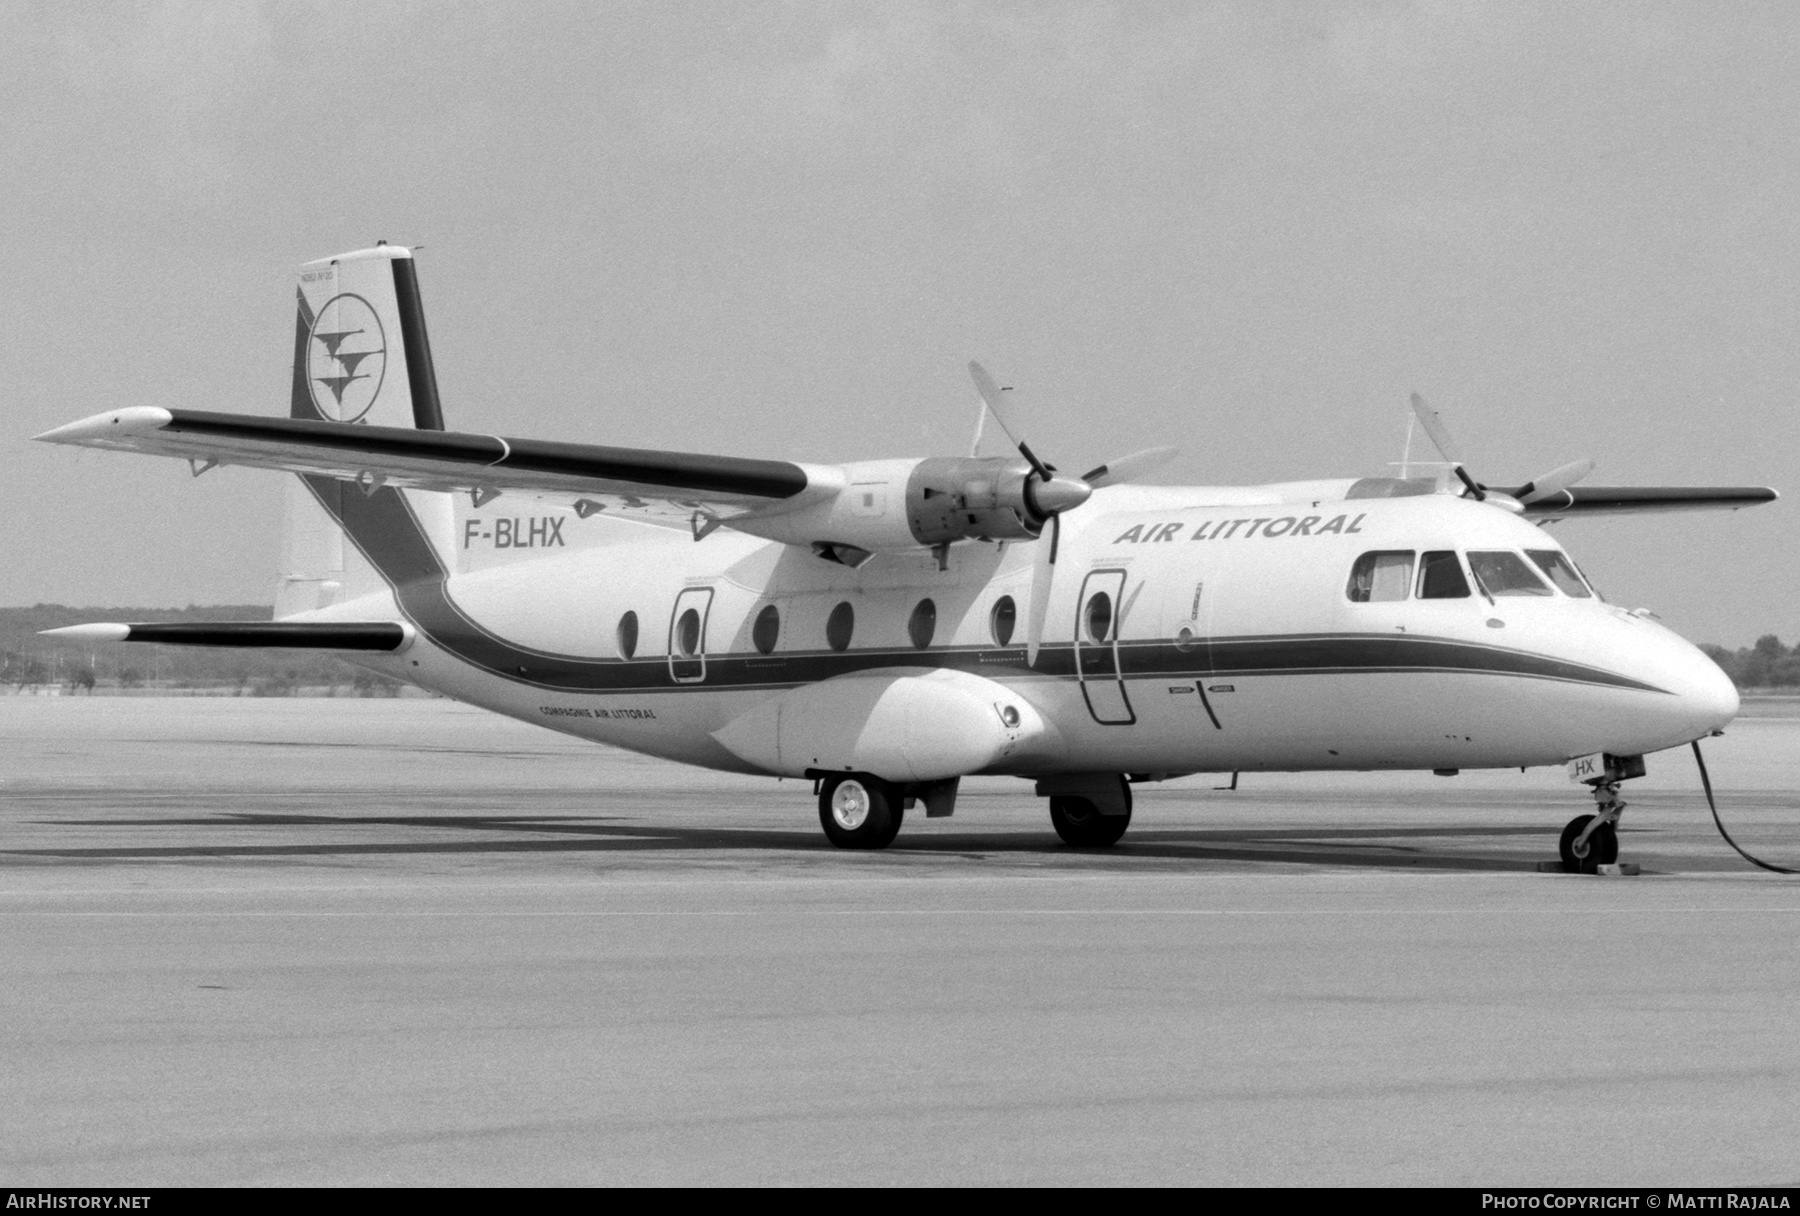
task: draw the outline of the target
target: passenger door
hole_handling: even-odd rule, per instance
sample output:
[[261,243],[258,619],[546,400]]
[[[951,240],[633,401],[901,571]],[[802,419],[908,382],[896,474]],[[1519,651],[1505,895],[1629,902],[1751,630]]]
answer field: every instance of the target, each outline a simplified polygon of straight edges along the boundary
[[1088,573],[1078,598],[1075,640],[1077,674],[1089,711],[1098,723],[1123,725],[1136,723],[1119,664],[1119,628],[1126,575],[1125,570],[1101,570]]
[[671,678],[677,683],[696,683],[704,680],[706,671],[705,652],[706,629],[713,593],[710,587],[685,588],[678,596],[671,614],[669,632],[668,657]]

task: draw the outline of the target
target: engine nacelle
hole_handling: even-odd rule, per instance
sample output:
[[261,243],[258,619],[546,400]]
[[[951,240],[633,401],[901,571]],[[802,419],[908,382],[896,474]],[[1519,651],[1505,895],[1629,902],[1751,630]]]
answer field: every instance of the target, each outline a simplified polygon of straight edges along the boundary
[[918,544],[933,545],[961,539],[1035,539],[1048,517],[1032,496],[1032,467],[1020,458],[931,458],[916,463],[906,488],[906,506],[910,530]]
[[[809,492],[830,495],[786,510],[754,512],[724,521],[734,529],[790,544],[815,546],[827,555],[857,565],[856,554],[934,546],[964,539],[1002,540],[1036,538],[1049,516],[1044,499],[1067,490],[1060,479],[1047,486],[1033,477],[1031,466],[1020,458],[929,458],[862,462],[844,465],[830,471],[836,486],[809,486]],[[1058,498],[1055,510],[1075,504]]]

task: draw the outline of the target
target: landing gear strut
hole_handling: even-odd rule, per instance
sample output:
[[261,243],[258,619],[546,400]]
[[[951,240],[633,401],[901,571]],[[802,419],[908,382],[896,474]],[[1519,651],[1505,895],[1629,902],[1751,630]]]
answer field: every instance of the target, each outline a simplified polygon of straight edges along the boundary
[[1617,757],[1608,755],[1603,776],[1587,782],[1592,788],[1597,807],[1597,814],[1578,816],[1571,820],[1562,831],[1558,847],[1565,872],[1595,874],[1601,865],[1611,865],[1618,860],[1617,824],[1627,804],[1619,795],[1619,785],[1623,780],[1644,775],[1645,767],[1641,757]]

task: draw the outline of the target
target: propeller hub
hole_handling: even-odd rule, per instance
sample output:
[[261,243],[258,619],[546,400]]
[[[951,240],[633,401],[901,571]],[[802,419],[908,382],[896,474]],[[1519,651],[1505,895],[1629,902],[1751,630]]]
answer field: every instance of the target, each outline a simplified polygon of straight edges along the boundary
[[1034,479],[1028,482],[1026,492],[1029,504],[1040,517],[1046,518],[1080,506],[1088,500],[1094,490],[1087,483],[1075,479],[1052,477],[1042,480]]

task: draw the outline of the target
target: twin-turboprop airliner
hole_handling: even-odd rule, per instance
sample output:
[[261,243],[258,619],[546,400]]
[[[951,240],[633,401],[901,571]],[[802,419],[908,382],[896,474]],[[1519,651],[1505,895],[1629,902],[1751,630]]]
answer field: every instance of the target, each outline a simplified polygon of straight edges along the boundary
[[814,780],[824,834],[842,848],[883,848],[895,838],[907,809],[952,815],[963,775],[1006,774],[1033,780],[1060,838],[1075,846],[1110,846],[1128,829],[1134,785],[1192,773],[1282,770],[1434,770],[1569,765],[1597,802],[1562,832],[1563,865],[1587,872],[1617,859],[1618,783],[1643,771],[1642,756],[1714,733],[1738,712],[1732,682],[1696,648],[1644,615],[1607,604],[1541,523],[1593,515],[1752,506],[1778,497],[1767,488],[1582,488],[1585,460],[1506,491],[1482,485],[1459,460],[1438,416],[1415,397],[1414,409],[1446,460],[1436,476],[1321,480],[1241,487],[1152,487],[1130,483],[1173,453],[1139,452],[1072,478],[1043,461],[1024,438],[1025,410],[977,364],[969,367],[985,405],[1018,448],[1018,458],[931,457],[820,465],[521,439],[445,430],[411,252],[385,244],[301,267],[290,414],[285,418],[139,406],[116,408],[38,436],[48,442],[187,458],[197,474],[226,463],[293,472],[273,623],[82,625],[52,633],[132,642],[322,648],[442,694],[586,739],[710,768]]

